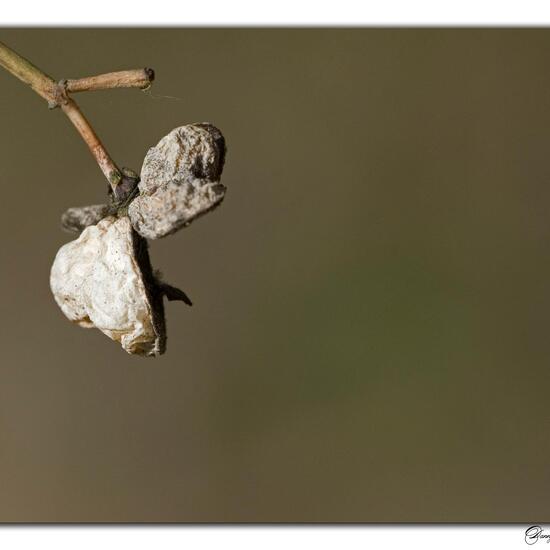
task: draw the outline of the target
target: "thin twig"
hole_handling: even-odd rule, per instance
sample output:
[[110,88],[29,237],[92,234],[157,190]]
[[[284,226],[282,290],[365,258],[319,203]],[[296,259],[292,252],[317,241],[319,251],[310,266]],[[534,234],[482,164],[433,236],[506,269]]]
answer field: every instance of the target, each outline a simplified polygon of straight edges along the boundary
[[101,90],[117,88],[134,88],[145,89],[150,87],[154,78],[154,71],[148,68],[115,72],[77,79],[70,79],[65,82],[65,88],[68,93]]
[[32,89],[42,97],[48,101],[54,100],[56,84],[54,80],[32,64],[32,63],[19,55],[0,41],[0,65],[15,76],[24,82],[30,85]]
[[96,133],[79,108],[75,101],[68,97],[66,102],[61,104],[61,108],[76,128],[82,138],[88,146],[99,167],[109,182],[114,192],[122,179],[123,175],[109,155]]
[[104,89],[118,87],[134,87],[145,88],[151,85],[155,73],[149,69],[141,69],[133,71],[124,71],[75,80],[55,82],[52,78],[0,41],[0,66],[30,86],[33,90],[47,101],[50,108],[60,107],[73,124],[89,148],[97,163],[110,184],[117,197],[117,186],[126,178],[112,159],[90,124],[84,116],[75,101],[68,96],[68,92]]

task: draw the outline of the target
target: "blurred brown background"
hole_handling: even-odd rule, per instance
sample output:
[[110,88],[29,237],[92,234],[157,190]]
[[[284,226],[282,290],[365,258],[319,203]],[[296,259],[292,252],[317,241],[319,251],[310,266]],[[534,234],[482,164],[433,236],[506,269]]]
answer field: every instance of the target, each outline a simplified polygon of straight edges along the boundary
[[176,125],[207,120],[222,128],[229,146],[223,181],[230,188],[223,207],[173,237],[151,243],[152,260],[170,282],[186,290],[196,305],[167,304],[168,352],[157,360],[130,357],[100,332],[71,326],[49,293],[49,269],[58,248],[73,237],[60,231],[59,218],[66,207],[102,202],[107,184],[69,122],[11,75],[0,71],[1,246],[0,473],[0,521],[189,522],[352,522],[549,521],[550,261],[550,30],[426,29],[108,29],[8,29],[0,38],[57,79],[149,65],[158,75],[150,94],[129,90],[80,94],[76,98],[118,163],[139,170],[145,151]]

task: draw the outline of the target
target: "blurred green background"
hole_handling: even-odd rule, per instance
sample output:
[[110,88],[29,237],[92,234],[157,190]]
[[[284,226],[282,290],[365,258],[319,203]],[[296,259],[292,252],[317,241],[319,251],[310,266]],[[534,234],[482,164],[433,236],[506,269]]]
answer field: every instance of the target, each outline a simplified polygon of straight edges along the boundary
[[151,259],[171,283],[186,289],[196,305],[167,304],[168,354],[155,360],[129,356],[100,332],[71,326],[57,307],[49,290],[49,269],[58,248],[73,237],[60,231],[59,217],[66,207],[103,202],[107,185],[83,143],[59,110],[49,112],[44,101],[6,72],[0,72],[1,269],[0,278],[2,352],[0,362],[0,522],[130,522],[548,522],[550,347],[550,100],[550,29],[3,29],[0,38],[58,80],[149,65],[158,75],[151,91],[122,90],[81,94],[75,97],[118,163],[139,170],[147,149],[177,125],[205,120],[219,126],[228,141],[228,155],[223,181],[230,189],[222,207],[173,237],[151,243]]

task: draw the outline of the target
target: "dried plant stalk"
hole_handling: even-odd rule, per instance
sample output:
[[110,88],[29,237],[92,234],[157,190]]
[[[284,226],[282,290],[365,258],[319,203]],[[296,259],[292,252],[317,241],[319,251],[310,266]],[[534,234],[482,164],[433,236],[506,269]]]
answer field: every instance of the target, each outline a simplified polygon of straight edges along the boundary
[[[116,196],[120,196],[120,192],[125,186],[118,187],[125,179],[123,172],[119,169],[108,153],[105,147],[79,108],[75,101],[68,96],[69,87],[66,81],[57,82],[26,59],[0,41],[0,66],[30,86],[35,92],[46,100],[50,108],[60,107],[75,127],[87,145],[101,170],[109,182]],[[154,77],[154,72],[149,69],[140,69],[135,71],[126,71],[71,81],[76,89],[72,91],[82,91],[115,87],[149,87]]]
[[94,76],[77,79],[69,79],[64,82],[65,90],[69,93],[110,89],[117,88],[131,88],[146,89],[150,87],[154,79],[154,71],[149,68],[114,72]]

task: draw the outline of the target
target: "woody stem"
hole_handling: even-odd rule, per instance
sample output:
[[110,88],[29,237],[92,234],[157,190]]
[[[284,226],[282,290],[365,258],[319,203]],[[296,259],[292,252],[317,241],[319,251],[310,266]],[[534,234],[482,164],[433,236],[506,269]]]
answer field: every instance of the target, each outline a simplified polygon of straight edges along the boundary
[[57,82],[49,76],[3,43],[0,41],[0,66],[28,85],[39,95],[47,101],[50,108],[60,107],[75,127],[89,148],[92,154],[116,195],[116,189],[118,185],[125,177],[110,156],[96,133],[75,102],[67,93],[71,92],[85,91],[120,87],[130,87],[147,88],[151,83],[154,77],[153,71],[149,69],[142,69],[131,71],[125,71],[81,79]]

